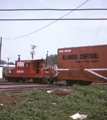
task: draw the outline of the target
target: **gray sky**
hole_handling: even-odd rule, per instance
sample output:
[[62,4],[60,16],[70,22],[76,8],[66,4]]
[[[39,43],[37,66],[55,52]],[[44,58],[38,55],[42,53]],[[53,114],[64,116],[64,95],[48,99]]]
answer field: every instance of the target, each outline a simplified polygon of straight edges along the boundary
[[[107,44],[107,36],[106,32],[107,28],[107,20],[88,21],[80,21],[74,20],[76,21],[58,21],[51,25],[37,32],[34,32],[55,21],[0,21],[0,36],[2,36],[2,57],[1,55],[2,60],[3,60],[7,61],[7,57],[9,57],[11,62],[17,60],[19,54],[20,56],[21,54],[21,59],[25,60],[27,59],[31,59],[30,50],[31,52],[31,45],[36,45],[37,47],[35,50],[36,55],[35,53],[34,59],[43,58],[41,57],[45,58],[47,50],[48,52],[49,50],[49,55],[53,54],[57,54],[57,50],[58,48],[69,47],[81,46],[96,45]],[[87,0],[4,0],[0,0],[0,9],[41,9],[45,8],[72,9],[76,8]],[[22,11],[6,12],[0,11],[0,19],[22,19],[27,19],[46,18],[59,18],[70,12],[71,11]],[[107,18],[107,11],[73,11],[68,15],[63,18],[87,18],[87,17],[91,18],[95,17],[96,18]],[[89,1],[79,8],[107,8],[107,0],[88,0]],[[21,37],[23,35],[27,35],[29,36]],[[32,33],[33,31],[33,34],[29,34]],[[8,38],[10,39],[5,39]]]

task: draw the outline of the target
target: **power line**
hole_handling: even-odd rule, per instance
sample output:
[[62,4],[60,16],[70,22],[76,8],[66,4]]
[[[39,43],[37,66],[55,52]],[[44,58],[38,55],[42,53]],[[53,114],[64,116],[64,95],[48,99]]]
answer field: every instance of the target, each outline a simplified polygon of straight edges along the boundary
[[0,9],[0,11],[82,11],[86,10],[85,11],[89,10],[93,10],[91,11],[96,10],[107,10],[107,8],[88,8],[86,9]]
[[[44,29],[57,22],[59,20],[56,20],[46,25],[45,26],[38,29],[32,32],[31,32],[28,34],[17,37],[13,39],[9,38],[8,39],[14,40],[24,37],[28,36],[37,32]],[[77,7],[76,6],[75,10],[81,7],[82,6],[88,2],[90,0],[87,0],[81,4]],[[74,10],[71,10],[71,11],[59,18],[60,19],[64,18],[65,17],[74,11]],[[3,38],[6,39],[8,38]]]
[[2,47],[5,51],[6,52],[15,59],[16,59],[13,55],[8,52]]
[[62,18],[64,19],[56,18],[45,18],[41,19],[0,19],[0,21],[41,21],[54,20],[60,21],[61,19],[61,21],[64,20],[62,21],[67,20],[107,20],[107,18]]
[[[93,45],[96,39],[100,29],[103,21],[103,19],[100,23],[100,24],[95,37],[93,43]],[[106,10],[103,16],[103,18],[104,18],[106,14]]]

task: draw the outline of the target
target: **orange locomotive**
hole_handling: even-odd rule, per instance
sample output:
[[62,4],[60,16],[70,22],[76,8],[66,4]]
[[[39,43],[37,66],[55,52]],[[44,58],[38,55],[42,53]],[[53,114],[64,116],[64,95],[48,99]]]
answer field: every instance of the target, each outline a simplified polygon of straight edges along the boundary
[[85,84],[87,85],[91,83],[92,81],[107,82],[107,45],[100,45],[98,46],[90,46],[80,47],[62,48],[58,49],[58,70],[57,68],[58,72],[59,70],[58,79],[62,79],[67,81],[65,82],[69,85],[77,84],[77,83],[81,84]]
[[[19,82],[21,79],[23,82],[29,79],[33,79],[34,82],[39,83],[46,83],[50,81],[54,75],[53,71],[55,71],[50,67],[44,68],[44,61],[43,59],[40,59],[36,60],[19,60],[15,62],[15,68],[9,69],[11,68],[7,68],[5,72],[5,77],[8,81],[12,81]],[[50,82],[53,83],[53,80]]]

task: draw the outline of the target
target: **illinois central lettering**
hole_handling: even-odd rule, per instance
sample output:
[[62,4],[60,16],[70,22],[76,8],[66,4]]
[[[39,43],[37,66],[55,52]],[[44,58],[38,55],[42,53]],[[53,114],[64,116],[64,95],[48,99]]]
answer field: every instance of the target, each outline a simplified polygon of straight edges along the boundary
[[17,67],[24,67],[24,62],[17,62]]
[[67,55],[63,55],[62,58],[64,60],[71,60],[69,59],[73,60],[77,60],[78,58],[83,59],[99,59],[98,53],[89,53],[85,54],[81,54],[79,55],[75,54]]
[[70,55],[64,55],[62,56],[63,60],[75,59],[79,59],[78,58],[77,54],[74,54]]
[[98,53],[92,53],[88,54],[80,54],[80,59],[98,59],[99,58]]

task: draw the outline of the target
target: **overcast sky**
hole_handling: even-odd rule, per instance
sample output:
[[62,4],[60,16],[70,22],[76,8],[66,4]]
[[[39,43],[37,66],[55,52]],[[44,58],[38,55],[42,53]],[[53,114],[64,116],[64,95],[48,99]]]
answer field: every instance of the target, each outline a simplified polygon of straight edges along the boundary
[[[59,48],[68,47],[83,46],[96,45],[107,44],[107,20],[93,20],[82,21],[76,20],[72,21],[58,21],[43,29],[40,29],[55,21],[0,21],[0,35],[2,38],[2,46],[1,59],[7,61],[8,56],[13,63],[18,57],[18,55],[21,55],[21,59],[24,60],[31,59],[30,51],[31,52],[32,51],[31,46],[32,45],[36,45],[37,47],[35,50],[35,54],[34,59],[42,58],[43,56],[44,60],[46,56],[46,52],[49,51],[49,55],[53,54],[57,54],[57,49]],[[63,9],[74,9],[76,8],[86,1],[88,1],[87,2],[79,8],[107,8],[107,0],[0,0],[0,9],[42,9],[51,8],[56,9],[54,8]],[[25,19],[52,18],[60,18],[70,12],[71,11],[15,11],[11,12],[7,11],[0,11],[0,19]],[[105,11],[74,11],[69,14],[65,17],[63,18],[107,18],[107,11],[103,10]]]

